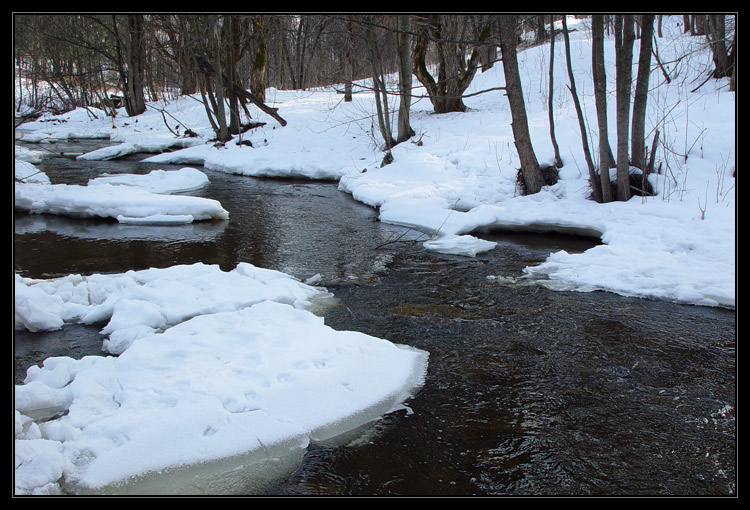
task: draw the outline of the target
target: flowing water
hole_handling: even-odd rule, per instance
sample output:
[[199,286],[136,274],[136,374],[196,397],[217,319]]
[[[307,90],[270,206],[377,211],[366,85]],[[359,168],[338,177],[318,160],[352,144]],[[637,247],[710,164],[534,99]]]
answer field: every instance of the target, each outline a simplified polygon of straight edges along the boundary
[[[418,242],[424,235],[378,222],[376,212],[337,190],[334,183],[256,179],[207,171],[211,184],[195,194],[216,199],[230,212],[230,220],[165,227],[120,225],[111,221],[15,214],[14,267],[23,276],[46,278],[71,274],[109,273],[198,262],[218,264],[227,271],[243,261],[305,279],[318,274],[341,303],[326,313],[326,322],[337,330],[356,330],[430,352],[427,382],[405,410],[390,413],[348,444],[311,444],[301,466],[286,478],[262,490],[267,495],[730,495],[736,493],[736,312],[624,297],[602,292],[585,293],[555,292],[518,278],[526,266],[540,263],[554,250],[583,251],[597,242],[590,239],[542,234],[487,234],[499,247],[473,259],[429,253]],[[26,369],[50,356],[102,354],[99,328],[73,325],[52,333],[15,332],[15,382],[22,382]],[[158,167],[132,159],[86,163],[56,156],[39,165],[54,182],[82,183],[103,172],[145,173]]]

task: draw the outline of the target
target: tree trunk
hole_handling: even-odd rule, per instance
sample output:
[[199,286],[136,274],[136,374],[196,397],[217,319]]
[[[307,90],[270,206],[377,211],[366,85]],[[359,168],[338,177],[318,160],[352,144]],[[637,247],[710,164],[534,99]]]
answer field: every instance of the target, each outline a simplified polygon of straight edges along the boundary
[[549,75],[548,111],[551,142],[553,146],[555,158],[555,167],[560,168],[563,166],[555,133],[554,117],[553,110],[554,75],[553,71],[554,67],[555,43],[554,22],[554,15],[550,15],[550,52]]
[[172,50],[172,56],[179,69],[179,75],[181,82],[180,91],[181,95],[191,95],[198,91],[198,80],[192,60],[193,51],[191,46],[186,42],[193,29],[188,27],[193,18],[186,16],[163,16],[161,30],[166,33],[169,40],[169,44]]
[[396,143],[400,143],[410,138],[414,135],[414,131],[410,125],[410,112],[412,81],[411,52],[411,20],[409,15],[398,15],[398,52],[399,74],[399,92],[400,102],[398,112],[398,123]]
[[621,201],[628,201],[631,196],[629,184],[629,135],[632,69],[632,52],[634,41],[633,15],[618,15],[615,20],[616,68],[616,93],[617,141],[617,199]]
[[382,62],[378,42],[375,37],[371,24],[365,24],[365,44],[371,68],[372,81],[372,85],[375,96],[376,112],[376,116],[380,133],[384,142],[384,149],[388,150],[395,146],[396,142],[392,135],[390,119],[390,112]]
[[[123,92],[126,111],[129,116],[136,116],[146,111],[146,105],[144,91],[144,70],[145,48],[144,44],[145,32],[143,25],[143,15],[130,14],[125,16],[125,25],[126,31],[121,45],[118,34],[118,46],[124,54],[121,58],[120,76],[123,82]],[[114,25],[117,31],[117,20]]]
[[344,76],[344,102],[352,102],[353,61],[352,63],[353,35],[353,30],[351,21],[347,21],[346,24],[345,46],[343,58]]
[[[460,112],[467,111],[462,99],[463,92],[467,89],[476,73],[479,65],[479,49],[490,33],[490,24],[486,25],[478,37],[478,42],[474,45],[468,61],[466,61],[464,49],[459,32],[459,16],[431,15],[420,19],[419,36],[416,41],[413,53],[413,66],[414,74],[427,91],[435,113]],[[430,41],[435,42],[438,55],[438,77],[437,82],[427,69],[426,56]]]
[[633,103],[633,115],[631,131],[631,158],[633,166],[645,171],[646,167],[645,144],[645,122],[648,94],[654,25],[655,14],[645,14],[641,16],[642,34],[640,45],[639,60],[636,85]]
[[733,64],[727,51],[724,14],[712,15],[708,16],[708,30],[707,37],[710,43],[715,69],[713,75],[714,78],[730,77],[732,73]]
[[691,15],[692,25],[692,35],[706,35],[707,23],[707,15],[703,14],[695,14]]
[[[221,33],[222,33],[221,47],[223,51],[224,68],[223,72],[228,79],[227,84],[233,83],[236,76],[236,63],[238,59],[235,54],[236,42],[238,35],[238,31],[237,22],[234,16],[226,16],[224,20]],[[229,110],[229,133],[236,134],[241,132],[238,97],[231,86],[225,87]]]
[[570,91],[574,101],[574,105],[577,113],[581,135],[583,150],[589,173],[589,183],[595,201],[600,203],[602,202],[600,181],[597,176],[590,152],[586,127],[583,113],[577,93],[571,59],[569,35],[565,16],[562,21],[566,52],[566,59],[570,85]]
[[609,169],[614,166],[614,160],[609,143],[608,134],[606,76],[604,54],[604,20],[602,15],[592,15],[592,64],[599,137],[599,171],[602,190],[601,194],[603,202],[611,202],[613,198],[612,193],[612,188],[609,176]]
[[517,37],[516,31],[518,16],[514,15],[503,15],[501,21],[500,40],[507,95],[511,112],[514,140],[521,165],[521,172],[524,182],[525,194],[533,194],[539,192],[543,186],[544,182],[539,165],[532,146],[528,125],[523,94],[516,53]]
[[[548,35],[545,30],[545,26],[544,15],[536,15],[536,27],[535,32],[536,44],[541,44],[546,41]],[[552,25],[550,34],[554,33]]]
[[265,95],[266,89],[266,68],[267,58],[266,35],[266,29],[263,20],[263,16],[255,16],[252,21],[253,29],[253,36],[255,43],[255,53],[252,64],[250,84],[250,92],[263,103],[266,99]]

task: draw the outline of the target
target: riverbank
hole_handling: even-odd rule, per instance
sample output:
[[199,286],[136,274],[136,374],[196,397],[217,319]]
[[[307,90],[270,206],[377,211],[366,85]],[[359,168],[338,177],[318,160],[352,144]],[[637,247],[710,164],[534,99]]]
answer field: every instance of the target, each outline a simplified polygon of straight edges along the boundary
[[[155,163],[193,164],[241,175],[333,179],[357,200],[377,208],[382,221],[413,227],[428,233],[430,243],[425,248],[471,256],[493,248],[470,233],[494,229],[582,232],[599,236],[604,244],[576,256],[559,251],[539,266],[528,269],[528,277],[545,280],[551,287],[582,291],[598,290],[699,305],[734,307],[736,282],[735,94],[728,91],[726,80],[710,80],[694,92],[694,81],[704,74],[711,55],[701,38],[688,36],[672,23],[665,23],[664,37],[659,43],[662,61],[672,62],[670,83],[653,70],[648,106],[647,132],[660,131],[657,165],[662,171],[650,177],[657,196],[633,198],[626,203],[596,204],[588,199],[587,175],[575,111],[567,87],[563,44],[556,45],[554,97],[556,132],[564,164],[558,183],[533,196],[523,196],[517,191],[516,176],[519,165],[513,142],[507,98],[498,90],[466,98],[468,112],[435,115],[421,88],[416,90],[411,114],[415,137],[392,150],[394,162],[381,168],[382,154],[372,130],[373,96],[362,90],[347,104],[333,87],[304,91],[268,90],[267,101],[282,112],[289,125],[282,127],[259,111],[254,116],[267,124],[242,135],[246,145],[227,144],[218,148],[209,142],[212,135],[201,104],[192,98],[150,104],[146,113],[136,118],[93,118],[85,109],[23,125],[34,132],[26,140],[75,137],[107,137],[126,146],[163,152],[149,159]],[[540,163],[552,163],[547,106],[549,45],[542,45],[522,51],[519,56],[532,138]],[[588,28],[582,25],[571,37],[574,72],[587,77],[590,66],[590,40]],[[504,84],[501,62],[477,75],[467,94]],[[187,147],[166,128],[161,110],[165,110],[183,133],[188,128],[204,142]],[[583,80],[578,85],[588,120],[595,118],[592,90]],[[613,62],[613,40],[606,40],[608,63]],[[614,89],[614,68],[608,68],[609,85]]]

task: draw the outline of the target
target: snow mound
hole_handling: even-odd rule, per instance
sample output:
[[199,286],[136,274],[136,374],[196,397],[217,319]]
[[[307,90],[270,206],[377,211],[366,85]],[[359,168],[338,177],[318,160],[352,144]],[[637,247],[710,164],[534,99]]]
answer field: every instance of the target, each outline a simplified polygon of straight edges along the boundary
[[208,178],[205,173],[193,168],[187,167],[168,171],[158,169],[144,175],[126,174],[103,175],[88,181],[88,186],[95,186],[105,184],[128,186],[139,188],[153,193],[164,194],[192,191],[206,186],[209,182]]
[[[23,322],[41,327],[55,326],[54,321],[28,310],[44,311],[65,320],[96,321],[111,316],[102,333],[121,334],[120,356],[55,357],[29,369],[23,385],[16,385],[16,493],[214,493],[251,491],[296,466],[310,442],[338,438],[401,406],[424,383],[428,353],[356,332],[334,331],[308,309],[316,300],[330,295],[323,289],[309,286],[285,274],[244,264],[227,274],[212,266],[198,264],[112,275],[73,276],[49,281],[30,281],[16,276],[18,322],[20,301],[26,313]],[[42,298],[56,301],[52,307],[29,306]],[[18,299],[18,288],[26,298]]]
[[41,213],[83,217],[115,218],[119,217],[144,219],[155,215],[168,216],[179,216],[184,221],[188,215],[190,220],[205,220],[228,219],[229,214],[218,201],[206,198],[181,195],[168,195],[158,194],[130,186],[118,186],[110,184],[103,184],[92,186],[84,186],[61,184],[28,183],[15,183],[15,209],[36,214]]
[[180,148],[189,147],[205,143],[201,138],[177,138],[171,137],[163,140],[139,140],[101,148],[78,156],[76,159],[83,160],[107,160],[119,158],[130,154],[143,153],[159,153],[174,148]]

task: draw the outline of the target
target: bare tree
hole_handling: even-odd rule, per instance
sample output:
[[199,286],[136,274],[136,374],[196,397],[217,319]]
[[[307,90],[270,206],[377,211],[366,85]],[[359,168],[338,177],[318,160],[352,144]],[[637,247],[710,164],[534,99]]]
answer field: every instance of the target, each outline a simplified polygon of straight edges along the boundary
[[397,46],[398,55],[399,93],[398,124],[396,142],[399,143],[407,140],[415,134],[410,124],[410,115],[412,83],[411,40],[411,17],[408,15],[399,15],[397,19],[398,23]]
[[[388,151],[396,145],[410,138],[415,133],[410,125],[410,106],[412,94],[411,49],[410,15],[391,16],[365,15],[348,18],[346,22],[347,38],[356,38],[362,42],[361,46],[366,50],[366,60],[370,66],[370,74],[376,109],[375,117],[380,135],[383,141],[383,150]],[[397,135],[394,136],[391,120],[394,111],[391,105],[391,96],[398,96],[399,100],[397,126]],[[391,67],[397,67],[398,81],[397,90],[387,85],[387,76],[392,72]],[[384,162],[389,162],[392,156],[388,153]]]
[[252,31],[253,54],[251,70],[250,87],[250,91],[261,101],[265,102],[266,84],[267,48],[266,38],[268,29],[263,16],[257,15],[251,18]]
[[564,16],[562,21],[566,52],[566,60],[570,85],[569,87],[577,114],[581,136],[583,150],[589,173],[589,184],[591,188],[594,199],[598,202],[602,202],[599,178],[596,173],[592,158],[590,152],[586,127],[584,117],[578,96],[571,61],[569,35],[566,20]]
[[[728,41],[726,31],[726,20],[724,14],[706,16],[708,26],[707,37],[709,41],[712,53],[715,69],[713,73],[713,78],[732,77],[735,64],[734,59],[734,53],[735,40]],[[727,42],[729,42],[729,52]]]
[[40,29],[37,34],[41,39],[39,58],[37,65],[43,77],[68,107],[80,106],[85,107],[98,103],[105,92],[101,77],[114,72],[117,76],[127,112],[131,117],[145,111],[145,79],[147,27],[143,15],[133,14],[129,15],[88,15],[28,16],[27,20]]
[[[386,75],[384,70],[383,61],[380,49],[382,45],[382,39],[376,36],[372,19],[365,19],[363,25],[364,39],[372,72],[372,86],[375,97],[376,111],[376,116],[379,128],[384,144],[384,149],[389,150],[397,144],[393,136],[390,119],[390,109],[386,84]],[[380,33],[381,38],[384,35]]]
[[531,141],[516,53],[518,38],[517,32],[518,22],[518,15],[503,15],[500,20],[500,42],[507,94],[511,113],[512,121],[511,125],[515,144],[521,165],[521,173],[526,194],[533,194],[539,192],[545,183]]
[[[453,15],[416,16],[418,33],[413,53],[413,62],[414,74],[426,89],[436,113],[461,112],[467,110],[463,102],[462,95],[471,83],[479,65],[480,49],[490,35],[491,24],[487,22],[478,34],[471,34],[467,31],[471,26],[463,16]],[[427,68],[427,52],[431,41],[435,44],[437,51],[437,81]],[[470,58],[466,59],[466,53],[471,49]]]
[[550,52],[549,75],[548,109],[551,144],[552,142],[555,158],[555,166],[560,169],[563,166],[555,133],[553,104],[554,82],[554,71],[555,42],[554,23],[554,15],[550,15]]
[[[202,94],[205,87],[204,104],[207,96],[213,108],[212,112],[208,110],[208,103],[206,106],[209,119],[213,118],[212,123],[218,141],[223,142],[227,141],[231,138],[226,120],[224,97],[224,82],[221,70],[220,27],[217,15],[207,15],[206,40],[208,44],[206,55],[214,62],[214,66],[206,65],[208,61],[196,61],[206,71],[203,75]],[[213,72],[209,71],[213,67]]]
[[629,133],[632,71],[632,52],[634,41],[634,15],[617,15],[615,20],[616,72],[616,101],[617,147],[617,200],[626,201],[631,197],[629,181]]
[[633,104],[631,135],[631,160],[634,166],[646,171],[645,130],[645,121],[647,105],[652,51],[653,45],[654,25],[655,15],[643,14],[641,18],[641,34],[638,69]]
[[186,25],[192,22],[193,17],[180,15],[158,15],[153,17],[156,28],[165,39],[162,44],[159,38],[154,39],[158,45],[160,56],[171,62],[176,66],[179,79],[180,93],[184,95],[195,94],[198,90],[197,77],[192,59],[193,53],[186,34],[191,34],[194,30]]
[[352,97],[353,65],[352,61],[353,41],[352,29],[352,21],[346,21],[346,33],[344,41],[344,51],[343,58],[345,95],[344,100],[346,102],[352,102]]
[[609,169],[615,166],[615,161],[611,151],[608,135],[606,77],[604,54],[604,21],[602,15],[592,15],[592,63],[599,138],[599,171],[602,190],[601,194],[603,202],[611,202],[613,198],[612,188],[609,176]]
[[128,14],[123,17],[113,14],[113,30],[115,34],[116,52],[117,57],[116,61],[117,67],[123,86],[125,108],[129,116],[136,116],[146,111],[146,104],[144,92],[145,84],[144,68],[145,64],[145,31],[143,15],[139,14]]

